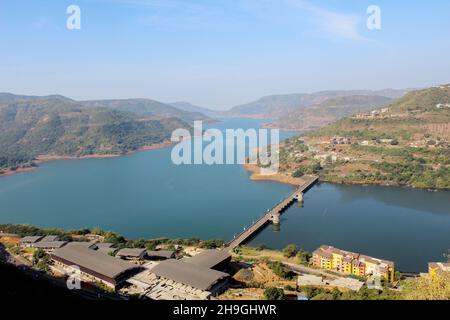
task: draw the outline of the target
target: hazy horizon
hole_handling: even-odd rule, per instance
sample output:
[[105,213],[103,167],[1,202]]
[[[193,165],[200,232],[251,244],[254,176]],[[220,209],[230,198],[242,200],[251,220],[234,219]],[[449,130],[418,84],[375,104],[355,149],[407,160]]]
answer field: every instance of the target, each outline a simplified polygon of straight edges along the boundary
[[[0,34],[2,38],[0,68],[0,91],[17,94],[38,95],[60,94],[78,100],[146,98],[168,103],[181,101],[217,110],[224,110],[271,95],[319,92],[326,90],[368,90],[418,88],[449,83],[450,65],[444,59],[450,48],[448,39],[450,2],[446,1],[423,2],[350,0],[346,1],[262,0],[207,1],[203,0],[88,0],[54,2],[46,0],[29,2],[20,0],[0,5]],[[70,30],[66,28],[67,6],[77,4],[81,10],[81,30]],[[368,18],[367,7],[377,5],[381,10],[381,30],[369,30],[365,24]]]
[[[425,87],[418,88],[387,88],[373,89],[369,88],[345,89],[334,89],[332,88],[323,90],[308,92],[301,92],[303,91],[288,93],[277,93],[269,94],[261,96],[249,101],[245,101],[235,105],[230,106],[226,106],[222,108],[214,108],[214,106],[210,107],[210,106],[199,105],[187,100],[171,101],[163,101],[150,97],[127,97],[115,98],[101,97],[90,99],[79,99],[74,97],[59,93],[53,93],[43,94],[35,93],[12,92],[4,91],[0,90],[0,94],[7,94],[44,97],[47,96],[62,96],[73,100],[82,102],[84,101],[107,100],[116,100],[139,99],[147,99],[152,100],[163,103],[169,105],[180,103],[188,103],[193,105],[199,107],[210,109],[213,111],[227,111],[233,108],[238,106],[243,105],[254,102],[267,97],[276,96],[284,96],[302,94],[313,94],[321,92],[332,91],[371,91],[396,90],[413,90],[420,89]],[[434,85],[432,85],[426,87],[430,87]]]

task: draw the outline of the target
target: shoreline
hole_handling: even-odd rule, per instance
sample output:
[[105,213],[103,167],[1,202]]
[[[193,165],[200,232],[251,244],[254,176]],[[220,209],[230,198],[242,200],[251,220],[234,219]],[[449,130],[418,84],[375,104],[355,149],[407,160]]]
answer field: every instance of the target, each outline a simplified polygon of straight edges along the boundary
[[243,165],[242,165],[245,170],[250,172],[251,174],[249,178],[253,181],[270,181],[277,182],[290,185],[293,186],[297,186],[301,184],[303,180],[300,178],[296,178],[292,177],[279,173],[278,173],[271,175],[261,175],[260,172],[260,167],[259,167],[255,164],[245,164]]
[[54,161],[80,160],[89,159],[100,159],[113,158],[125,156],[133,154],[138,152],[155,150],[167,148],[175,143],[171,141],[167,140],[162,142],[146,146],[139,147],[138,149],[121,154],[96,154],[81,156],[72,156],[50,155],[41,155],[37,156],[33,162],[37,165],[33,167],[19,168],[17,170],[13,170],[5,169],[4,172],[0,174],[0,178],[10,176],[17,174],[22,173],[33,171],[39,168],[38,164]]
[[293,128],[289,128],[279,127],[271,123],[263,123],[261,127],[265,129],[277,129],[281,131],[285,131],[298,132],[299,134],[307,131],[311,131],[315,129],[305,129]]
[[[253,164],[244,164],[243,167],[246,171],[250,172],[251,174],[249,178],[253,181],[269,181],[281,183],[293,186],[298,186],[303,182],[302,178],[296,178],[286,175],[282,173],[278,173],[273,175],[260,175],[260,169],[257,165]],[[416,190],[421,190],[429,192],[441,192],[450,191],[449,189],[441,189],[419,188],[411,186],[405,185],[401,185],[385,183],[364,183],[356,181],[354,182],[340,182],[331,180],[327,180],[319,179],[318,183],[325,183],[343,186],[365,186],[370,187],[370,186],[390,188],[402,188]]]

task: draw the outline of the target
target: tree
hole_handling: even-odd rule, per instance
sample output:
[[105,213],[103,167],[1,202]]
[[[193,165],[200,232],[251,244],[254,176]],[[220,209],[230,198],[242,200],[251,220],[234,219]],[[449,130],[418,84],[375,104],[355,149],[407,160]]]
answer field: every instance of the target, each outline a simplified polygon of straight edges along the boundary
[[320,162],[316,161],[312,162],[309,166],[310,172],[315,174],[319,172],[322,168]]
[[38,249],[34,251],[32,261],[33,265],[37,265],[40,260],[45,256],[45,252],[40,248],[38,248]]
[[217,239],[209,239],[211,240],[206,240],[202,242],[200,246],[203,248],[208,249],[213,249],[218,248],[223,246],[224,242],[223,240]]
[[50,269],[49,270],[50,258],[46,255],[40,259],[35,266],[38,271],[44,272],[48,272]]
[[272,301],[279,300],[283,300],[284,298],[284,290],[279,288],[271,287],[265,289],[264,294],[266,300],[270,300]]
[[283,265],[280,261],[276,261],[274,262],[268,262],[268,265],[274,273],[275,274],[280,277],[286,279],[292,279],[295,275],[295,273],[294,273]]
[[145,245],[146,249],[152,251],[156,250],[158,245],[159,245],[159,242],[156,240],[148,240]]
[[308,265],[310,260],[312,256],[309,252],[303,250],[299,250],[296,256],[298,259],[299,264]]
[[297,178],[299,178],[303,176],[304,174],[304,169],[305,168],[301,167],[297,169],[292,173],[292,177]]
[[294,257],[297,254],[298,250],[297,246],[294,244],[288,244],[283,250],[283,255],[288,258]]

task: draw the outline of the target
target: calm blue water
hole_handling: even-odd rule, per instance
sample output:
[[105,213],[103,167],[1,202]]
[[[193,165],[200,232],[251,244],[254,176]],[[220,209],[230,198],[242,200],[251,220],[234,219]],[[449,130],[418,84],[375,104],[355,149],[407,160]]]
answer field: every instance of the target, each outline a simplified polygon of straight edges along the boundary
[[344,249],[394,261],[399,269],[405,272],[427,271],[427,262],[444,260],[443,254],[450,249],[450,192],[429,192],[420,190],[369,186],[346,186],[326,184],[315,185],[306,195],[303,209],[295,204],[283,215],[279,232],[270,226],[252,240],[250,244],[266,243],[273,248],[282,248],[291,243],[297,244],[301,248],[312,251],[323,243]]
[[[171,148],[167,148],[115,158],[47,162],[36,171],[0,178],[0,223],[26,223],[44,227],[81,228],[85,227],[112,230],[132,238],[181,237],[219,238],[230,239],[291,191],[291,187],[273,182],[255,182],[248,179],[249,174],[238,165],[206,166],[174,166],[170,160]],[[283,217],[280,232],[274,232],[270,226],[251,242],[265,242],[271,247],[280,248],[291,242],[310,251],[323,243],[384,258],[394,260],[402,270],[411,271],[425,270],[427,261],[443,260],[442,255],[450,246],[450,197],[448,192],[434,193],[416,190],[372,187],[321,185],[309,191],[306,197],[305,208],[292,207]],[[211,125],[219,129],[259,127],[260,121],[253,120],[234,119]],[[282,138],[293,136],[293,132],[282,132]]]
[[[38,170],[0,178],[0,223],[27,223],[39,226],[68,228],[97,227],[118,232],[129,237],[186,237],[217,238],[228,239],[258,216],[268,207],[292,190],[289,186],[273,183],[255,183],[248,179],[249,174],[239,165],[208,165],[176,166],[171,162],[171,147],[115,158],[60,161],[43,163]],[[259,121],[251,120],[229,120],[211,125],[217,129],[234,128],[259,128]],[[283,132],[279,135],[286,139],[294,133]]]

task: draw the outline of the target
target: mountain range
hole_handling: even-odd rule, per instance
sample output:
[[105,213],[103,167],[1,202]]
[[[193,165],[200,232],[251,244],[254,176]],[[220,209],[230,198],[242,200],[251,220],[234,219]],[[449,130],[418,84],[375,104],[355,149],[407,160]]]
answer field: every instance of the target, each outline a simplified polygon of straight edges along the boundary
[[184,111],[196,113],[200,113],[207,116],[215,119],[220,112],[212,110],[208,108],[195,105],[188,102],[183,102],[181,101],[179,102],[170,103],[170,105],[180,110],[184,110]]
[[212,121],[212,119],[202,114],[185,111],[156,101],[145,99],[78,101],[58,95],[44,96],[25,96],[6,93],[0,93],[0,168],[13,168],[33,165],[35,159],[39,156],[71,156],[110,155],[123,154],[147,146],[164,142],[170,137],[173,130],[180,128],[191,129],[191,121],[196,120]]
[[288,140],[281,149],[281,167],[287,173],[296,176],[313,171],[320,174],[321,180],[335,183],[391,185],[435,189],[450,189],[450,85],[442,85],[424,89],[412,91],[379,109],[356,113],[333,122],[316,130],[306,132],[301,137]]
[[194,119],[212,123],[213,118],[234,117],[268,118],[273,119],[271,125],[283,128],[304,130],[321,127],[333,121],[360,111],[370,110],[388,104],[395,98],[403,96],[408,90],[395,90],[389,89],[377,91],[360,90],[346,91],[325,91],[309,94],[274,95],[262,98],[254,102],[238,106],[224,112],[215,111],[186,102],[164,103],[149,99],[120,99],[79,101],[59,95],[39,96],[16,95],[9,93],[0,93],[0,168],[12,168],[31,165],[36,157],[44,155],[67,156],[113,155],[126,153],[150,145],[160,143],[168,139],[175,128],[190,128]]
[[226,116],[270,119],[273,121],[272,126],[287,129],[294,129],[303,130],[322,126],[332,121],[353,113],[356,111],[362,111],[379,107],[393,100],[402,96],[410,90],[402,90],[386,89],[375,91],[366,90],[334,91],[323,91],[315,93],[278,95],[267,96],[253,102],[237,106],[224,113]]
[[333,98],[330,98],[316,105],[308,106],[294,109],[287,112],[283,115],[277,117],[272,121],[271,126],[284,129],[305,131],[319,128],[343,117],[357,113],[376,109],[385,106],[394,100],[384,96],[373,95],[351,95],[349,96],[341,96]]

